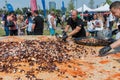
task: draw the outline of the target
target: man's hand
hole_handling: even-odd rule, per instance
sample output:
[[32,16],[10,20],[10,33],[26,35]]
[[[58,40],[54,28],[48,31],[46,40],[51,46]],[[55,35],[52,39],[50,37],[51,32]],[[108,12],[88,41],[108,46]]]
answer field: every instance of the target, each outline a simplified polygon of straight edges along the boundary
[[63,36],[68,34],[64,31],[62,33]]
[[62,40],[66,41],[66,40],[68,37],[67,33],[64,31],[62,33]]
[[99,56],[103,56],[107,54],[107,52],[109,52],[112,48],[110,46],[107,46],[103,47],[101,50],[100,48],[99,55]]

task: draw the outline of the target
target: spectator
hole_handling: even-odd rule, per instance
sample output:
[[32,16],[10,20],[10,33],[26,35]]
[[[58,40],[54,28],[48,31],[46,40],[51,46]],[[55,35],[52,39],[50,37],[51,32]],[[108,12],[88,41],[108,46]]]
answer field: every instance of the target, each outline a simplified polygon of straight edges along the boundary
[[61,15],[56,15],[56,20],[57,18],[56,23],[56,27],[57,27],[59,23],[62,27],[62,22],[60,16]]
[[49,24],[49,28],[50,34],[51,36],[55,35],[56,26],[55,13],[52,11],[49,17],[49,21],[48,19]]
[[49,25],[50,15],[51,17],[50,13],[48,13],[47,18],[47,30],[49,30]]
[[44,19],[40,16],[39,15],[38,11],[36,9],[33,13],[34,18],[33,21],[32,30],[35,36],[36,35],[43,35],[44,23]]
[[98,15],[95,14],[94,17],[93,25],[95,29],[95,30],[99,31],[103,30],[103,23],[104,21],[102,16]]
[[3,14],[2,23],[3,21],[3,26],[5,31],[5,35],[8,36],[9,36],[9,27],[7,25],[7,14],[5,14],[4,16]]
[[7,21],[8,21],[7,25],[9,28],[10,32],[10,36],[17,36],[18,35],[18,31],[17,27],[16,22],[17,19],[15,14],[13,13],[15,12],[10,12],[7,17]]
[[17,20],[18,31],[18,35],[25,35],[25,32],[26,24],[25,24],[23,15],[18,15]]
[[27,26],[26,31],[28,36],[29,35],[33,35],[32,29],[33,21],[31,12],[27,12],[27,17],[25,21],[25,22]]
[[97,32],[104,30],[103,29],[103,21],[102,21],[100,16],[99,18],[97,14],[94,14],[93,18],[95,18],[93,20],[88,22],[88,31],[93,35],[91,36],[96,36],[97,38]]
[[91,33],[91,37],[92,36],[94,36],[94,31],[95,33],[94,27],[92,21],[93,20],[88,20],[87,23],[87,36],[89,36],[90,34],[88,33]]

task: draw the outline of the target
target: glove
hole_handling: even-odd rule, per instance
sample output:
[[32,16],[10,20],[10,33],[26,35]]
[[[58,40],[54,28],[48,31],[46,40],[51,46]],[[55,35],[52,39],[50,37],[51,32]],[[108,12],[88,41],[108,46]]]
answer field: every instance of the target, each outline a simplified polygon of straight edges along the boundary
[[62,37],[62,40],[65,41],[66,41],[66,40],[68,37],[67,33],[66,35],[65,33]]
[[107,40],[110,44],[111,44],[116,41],[115,39],[111,38]]
[[68,34],[64,31],[62,33],[63,36]]
[[107,46],[103,47],[101,50],[100,48],[99,55],[99,56],[103,56],[107,54],[107,52],[109,52],[112,48],[110,46]]

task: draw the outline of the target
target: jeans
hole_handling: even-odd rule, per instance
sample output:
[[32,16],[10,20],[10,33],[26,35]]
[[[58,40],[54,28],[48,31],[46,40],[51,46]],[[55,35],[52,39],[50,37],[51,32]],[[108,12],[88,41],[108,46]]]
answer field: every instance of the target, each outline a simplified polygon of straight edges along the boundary
[[50,34],[50,35],[54,36],[52,35],[55,35],[55,29],[51,28],[49,28]]
[[9,31],[10,33],[9,28],[10,27],[4,27],[6,37],[7,36],[9,36]]

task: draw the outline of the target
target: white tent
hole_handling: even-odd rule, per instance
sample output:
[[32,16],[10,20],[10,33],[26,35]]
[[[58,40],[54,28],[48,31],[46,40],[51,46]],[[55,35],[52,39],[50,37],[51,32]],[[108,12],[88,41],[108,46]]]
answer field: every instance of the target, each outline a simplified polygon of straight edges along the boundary
[[[88,7],[84,4],[83,7],[83,12],[88,11],[94,11],[92,9]],[[78,12],[82,12],[82,7],[81,7],[77,9]]]
[[94,9],[94,12],[100,12],[109,11],[109,4],[106,3],[105,5],[98,8]]

